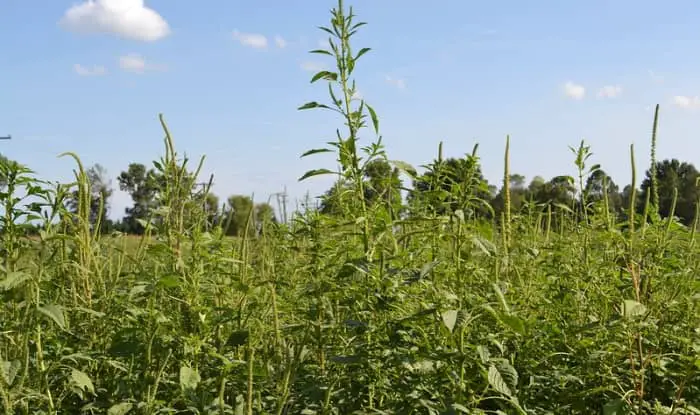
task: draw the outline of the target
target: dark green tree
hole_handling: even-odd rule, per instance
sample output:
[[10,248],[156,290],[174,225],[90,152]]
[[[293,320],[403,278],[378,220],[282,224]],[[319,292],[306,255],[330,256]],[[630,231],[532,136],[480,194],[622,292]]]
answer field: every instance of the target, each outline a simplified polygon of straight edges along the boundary
[[151,169],[149,171],[143,164],[137,163],[131,163],[126,171],[124,171],[118,176],[119,187],[121,191],[129,192],[134,206],[126,208],[126,215],[123,220],[124,231],[130,233],[142,233],[144,229],[138,220],[146,220],[157,205],[156,198],[160,187],[159,178],[155,171]]
[[621,213],[624,208],[622,195],[620,192],[619,187],[609,175],[603,169],[596,169],[588,178],[585,185],[586,198],[590,204],[600,206],[602,201],[607,193],[608,205],[611,212],[616,213]]
[[[663,217],[668,217],[671,213],[675,188],[677,192],[677,201],[674,215],[678,217],[686,226],[693,222],[695,215],[695,209],[700,193],[697,186],[697,180],[700,174],[693,164],[673,159],[668,159],[656,163],[659,203],[659,214]],[[651,176],[651,168],[646,173],[640,187],[640,196],[639,211],[642,211],[647,192],[651,190],[652,183]]]
[[448,214],[460,209],[467,215],[474,217],[491,218],[491,202],[494,196],[494,188],[489,186],[488,182],[483,176],[478,158],[475,152],[462,158],[437,159],[427,166],[427,171],[414,180],[413,187],[409,193],[408,198],[409,204],[414,212],[429,213],[441,215]]
[[[99,164],[95,164],[85,171],[90,188],[89,205],[89,220],[91,225],[95,226],[99,223],[101,232],[109,232],[112,228],[112,224],[108,217],[110,205],[110,199],[113,193],[112,184],[104,167]],[[66,202],[67,208],[74,213],[78,213],[79,203],[79,191],[76,189],[67,197]]]
[[[530,193],[528,189],[525,185],[525,176],[518,174],[512,174],[509,181],[510,189],[511,209],[512,213],[520,211],[527,201]],[[496,217],[500,217],[500,214],[504,211],[505,199],[504,190],[500,189],[492,200],[492,204]]]
[[[364,169],[363,185],[365,202],[368,207],[372,207],[381,202],[387,207],[391,209],[395,216],[400,212],[402,202],[400,190],[402,185],[398,168],[393,168],[385,159],[377,158],[367,163]],[[350,183],[341,179],[332,186],[321,198],[321,204],[320,211],[325,214],[341,215],[345,209],[351,208],[353,197],[352,193],[353,187]]]

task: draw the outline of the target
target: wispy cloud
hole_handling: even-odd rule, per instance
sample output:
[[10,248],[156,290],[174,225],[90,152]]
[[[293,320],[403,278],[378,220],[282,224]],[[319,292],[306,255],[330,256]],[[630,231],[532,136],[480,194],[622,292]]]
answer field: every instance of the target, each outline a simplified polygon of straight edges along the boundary
[[695,109],[700,108],[700,97],[696,96],[679,96],[673,96],[673,103],[678,107],[685,109]]
[[288,44],[288,42],[282,37],[278,35],[274,37],[274,39],[276,46],[281,49],[286,47]]
[[584,87],[571,81],[564,83],[564,94],[568,97],[575,100],[580,100],[584,98],[586,92]]
[[608,85],[600,88],[597,94],[598,98],[615,98],[622,94],[622,87],[618,85]]
[[74,70],[78,75],[83,76],[99,76],[104,75],[108,72],[105,67],[100,65],[84,66],[80,64],[74,64]]
[[322,63],[314,61],[305,61],[300,64],[301,69],[305,71],[313,72],[317,72],[326,69],[326,65]]
[[386,76],[385,79],[386,82],[401,90],[406,89],[406,84],[405,80],[401,79],[398,79],[391,76]]
[[268,40],[266,36],[262,34],[254,33],[244,33],[234,30],[231,36],[241,44],[241,45],[257,49],[264,49],[268,47]]
[[164,70],[166,69],[164,65],[154,64],[146,61],[142,56],[135,54],[130,54],[119,57],[119,67],[123,70],[127,72],[138,73],[143,73],[147,71],[154,70]]

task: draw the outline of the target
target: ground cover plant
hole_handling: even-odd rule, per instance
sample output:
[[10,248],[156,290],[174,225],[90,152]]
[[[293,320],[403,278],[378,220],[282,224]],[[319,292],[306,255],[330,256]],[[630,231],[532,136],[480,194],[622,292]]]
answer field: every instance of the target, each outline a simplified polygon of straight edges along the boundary
[[[0,322],[0,407],[4,414],[492,414],[700,414],[700,318],[697,171],[689,163],[655,159],[657,107],[653,125],[651,163],[643,178],[637,174],[634,147],[629,148],[633,182],[621,192],[594,160],[585,142],[571,149],[576,174],[523,185],[524,178],[510,171],[509,137],[505,141],[503,184],[500,189],[491,188],[481,175],[477,147],[460,159],[443,159],[441,144],[435,159],[420,172],[406,163],[389,159],[381,142],[378,112],[357,98],[353,72],[367,50],[351,48],[351,36],[364,25],[340,0],[324,30],[329,37],[328,49],[313,51],[335,62],[337,69],[316,73],[311,84],[327,83],[329,101],[304,103],[299,109],[332,111],[343,121],[335,141],[305,154],[334,153],[339,168],[311,170],[301,180],[324,174],[337,175],[336,185],[325,194],[320,205],[277,220],[268,210],[239,197],[220,212],[206,185],[198,186],[200,165],[179,156],[163,116],[164,154],[149,170],[134,164],[119,179],[135,200],[127,224],[139,237],[106,229],[105,205],[109,191],[96,180],[95,170],[84,168],[76,154],[75,182],[61,184],[37,179],[29,168],[11,160],[1,160]],[[412,187],[404,187],[401,177],[411,178]]]

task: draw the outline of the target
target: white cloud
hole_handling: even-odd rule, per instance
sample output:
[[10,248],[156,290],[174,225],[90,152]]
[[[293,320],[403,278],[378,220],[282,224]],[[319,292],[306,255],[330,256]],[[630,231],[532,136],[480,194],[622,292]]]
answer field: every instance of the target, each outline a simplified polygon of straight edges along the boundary
[[673,96],[673,103],[677,106],[681,108],[690,109],[700,108],[700,97],[696,96],[692,97],[686,96]]
[[79,64],[74,64],[74,70],[78,75],[83,76],[96,76],[105,75],[107,72],[106,67],[98,65],[93,65],[89,67]]
[[327,68],[326,67],[325,65],[319,62],[311,61],[305,61],[300,64],[300,66],[303,70],[311,72],[318,72]]
[[601,88],[598,92],[597,96],[600,98],[615,98],[619,96],[622,92],[622,87],[618,85],[609,85]]
[[390,76],[386,76],[386,82],[394,86],[399,89],[404,89],[406,88],[406,84],[404,80],[402,79],[397,79]]
[[66,11],[59,24],[71,31],[79,33],[103,33],[110,34],[133,40],[149,42],[160,40],[170,34],[170,28],[166,20],[158,13],[145,5],[144,0],[87,0],[82,3],[71,7]]
[[128,72],[137,73],[143,73],[149,70],[164,70],[166,66],[162,65],[153,64],[146,61],[142,56],[135,54],[130,54],[119,57],[119,67],[123,70]]
[[579,100],[583,99],[585,96],[585,89],[582,85],[576,84],[570,81],[564,85],[564,91],[565,95],[572,99]]
[[278,35],[279,36],[275,36],[274,41],[278,48],[285,48],[287,45],[287,41],[282,37]]
[[242,45],[258,49],[263,49],[267,48],[268,44],[268,40],[265,36],[261,34],[251,33],[242,33],[235,29],[232,34],[233,38],[239,41]]

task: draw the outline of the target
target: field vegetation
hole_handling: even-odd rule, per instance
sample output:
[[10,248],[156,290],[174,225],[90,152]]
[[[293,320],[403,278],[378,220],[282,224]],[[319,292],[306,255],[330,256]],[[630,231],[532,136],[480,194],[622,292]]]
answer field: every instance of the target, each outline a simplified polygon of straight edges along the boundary
[[700,414],[700,250],[698,240],[699,173],[691,163],[655,158],[658,106],[653,120],[648,170],[637,172],[634,148],[628,154],[633,181],[621,190],[598,164],[585,141],[571,148],[573,174],[530,181],[510,170],[509,138],[505,138],[503,181],[494,187],[483,177],[476,147],[461,158],[443,158],[440,144],[434,160],[419,168],[388,158],[380,136],[380,115],[367,102],[357,99],[353,72],[369,49],[352,47],[352,36],[363,24],[340,0],[323,32],[329,37],[328,49],[312,51],[332,61],[337,68],[315,74],[311,83],[329,94],[328,99],[301,105],[300,110],[328,110],[340,117],[337,140],[304,154],[334,153],[338,169],[316,169],[303,174],[303,181],[322,174],[336,175],[336,184],[323,195],[319,204],[292,212],[240,196],[231,196],[223,207],[200,177],[201,164],[179,157],[163,116],[164,154],[149,167],[133,163],[118,178],[119,186],[131,194],[134,204],[121,222],[109,222],[106,214],[111,191],[99,166],[84,168],[75,154],[75,182],[55,183],[37,178],[28,167],[8,159],[0,161],[0,229],[0,412],[7,414],[546,414]]

